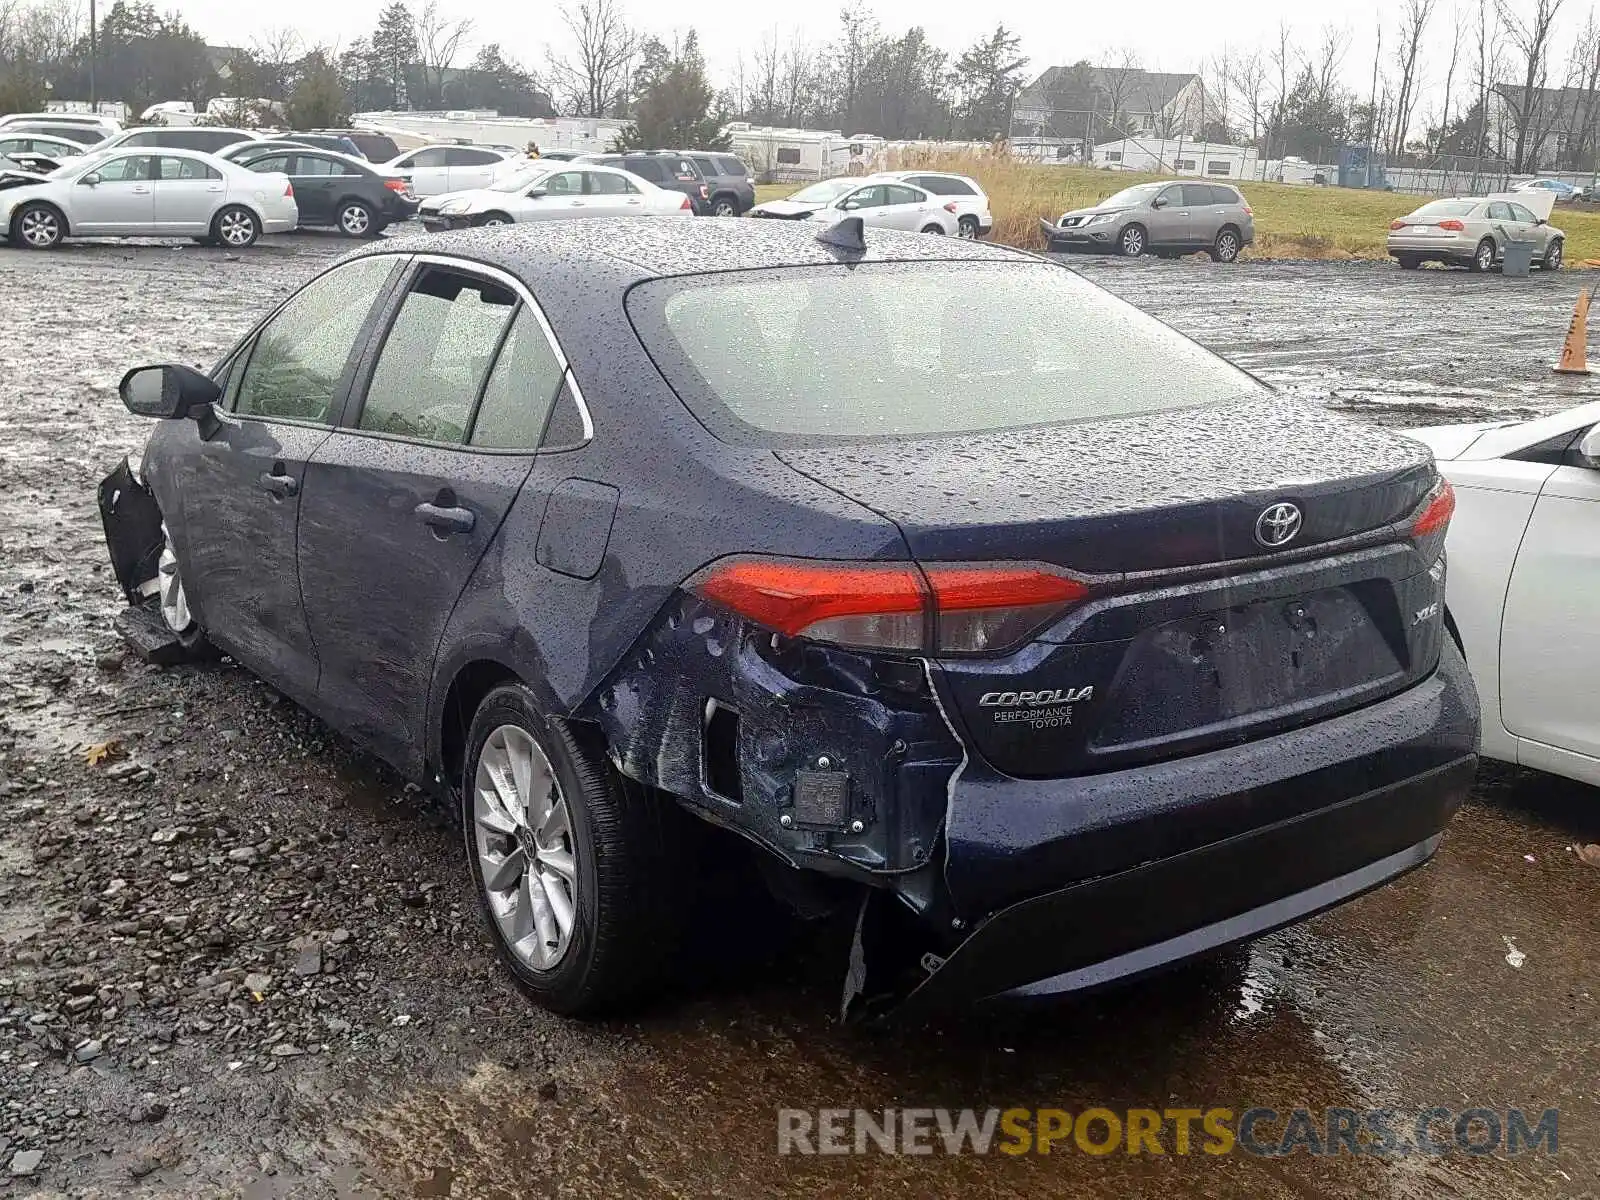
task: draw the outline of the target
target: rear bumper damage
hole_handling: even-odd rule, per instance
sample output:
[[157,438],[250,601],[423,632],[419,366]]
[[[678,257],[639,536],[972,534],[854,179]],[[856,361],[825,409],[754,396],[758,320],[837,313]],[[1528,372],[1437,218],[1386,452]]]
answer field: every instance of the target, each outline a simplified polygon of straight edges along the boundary
[[1211,751],[1090,775],[1024,780],[1000,774],[964,745],[946,715],[937,666],[925,675],[829,647],[780,639],[689,596],[675,600],[583,715],[601,726],[623,773],[676,795],[692,810],[740,833],[788,864],[796,884],[829,876],[866,886],[845,1002],[853,1011],[918,1013],[998,997],[1017,999],[1077,991],[1137,975],[1298,920],[1359,894],[1426,861],[1471,785],[1476,762],[1479,711],[1470,679],[1454,645],[1446,646],[1437,670],[1410,689],[1342,715]]

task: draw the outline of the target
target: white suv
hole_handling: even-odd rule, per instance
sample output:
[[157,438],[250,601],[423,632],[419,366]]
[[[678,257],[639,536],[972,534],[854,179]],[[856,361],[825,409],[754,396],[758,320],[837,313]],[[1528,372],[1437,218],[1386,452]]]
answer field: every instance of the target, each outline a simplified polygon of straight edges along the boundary
[[945,201],[954,203],[959,225],[959,236],[970,239],[981,237],[989,233],[993,224],[988,198],[976,181],[969,177],[939,171],[894,171],[878,173],[876,177],[894,179],[920,187]]

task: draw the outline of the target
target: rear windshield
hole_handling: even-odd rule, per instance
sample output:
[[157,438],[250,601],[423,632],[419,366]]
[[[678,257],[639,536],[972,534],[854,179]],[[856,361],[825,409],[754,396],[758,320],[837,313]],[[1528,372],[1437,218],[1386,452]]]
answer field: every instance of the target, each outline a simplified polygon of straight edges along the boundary
[[716,436],[732,442],[775,447],[885,438],[951,435],[1103,419],[1210,404],[1256,393],[1261,385],[1220,358],[1064,268],[1042,263],[930,263],[808,267],[653,280],[630,291],[627,308],[641,339],[675,391]]
[[1414,217],[1438,217],[1465,216],[1471,214],[1480,202],[1472,200],[1439,200],[1424,205],[1409,214]]

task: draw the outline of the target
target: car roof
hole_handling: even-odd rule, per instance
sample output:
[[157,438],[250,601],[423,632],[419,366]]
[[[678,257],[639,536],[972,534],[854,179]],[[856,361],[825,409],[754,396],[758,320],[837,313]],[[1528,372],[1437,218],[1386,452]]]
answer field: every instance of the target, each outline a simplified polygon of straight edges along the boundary
[[452,254],[504,270],[532,284],[592,281],[608,273],[622,287],[647,279],[678,275],[857,262],[973,261],[1026,263],[1040,261],[1035,255],[992,244],[892,230],[867,230],[865,254],[843,258],[838,250],[817,240],[818,225],[773,221],[644,220],[616,217],[528,223],[407,237],[402,243],[362,248],[348,257],[383,252]]

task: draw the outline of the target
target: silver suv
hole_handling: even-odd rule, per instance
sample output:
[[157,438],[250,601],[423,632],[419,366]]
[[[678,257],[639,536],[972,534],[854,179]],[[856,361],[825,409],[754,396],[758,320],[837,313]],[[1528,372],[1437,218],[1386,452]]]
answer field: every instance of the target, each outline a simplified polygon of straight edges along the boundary
[[1051,251],[1100,251],[1135,257],[1151,251],[1164,257],[1206,250],[1216,262],[1231,262],[1254,240],[1253,211],[1235,187],[1219,183],[1172,181],[1142,184],[1124,189],[1096,206],[1064,213],[1055,223],[1039,220]]

